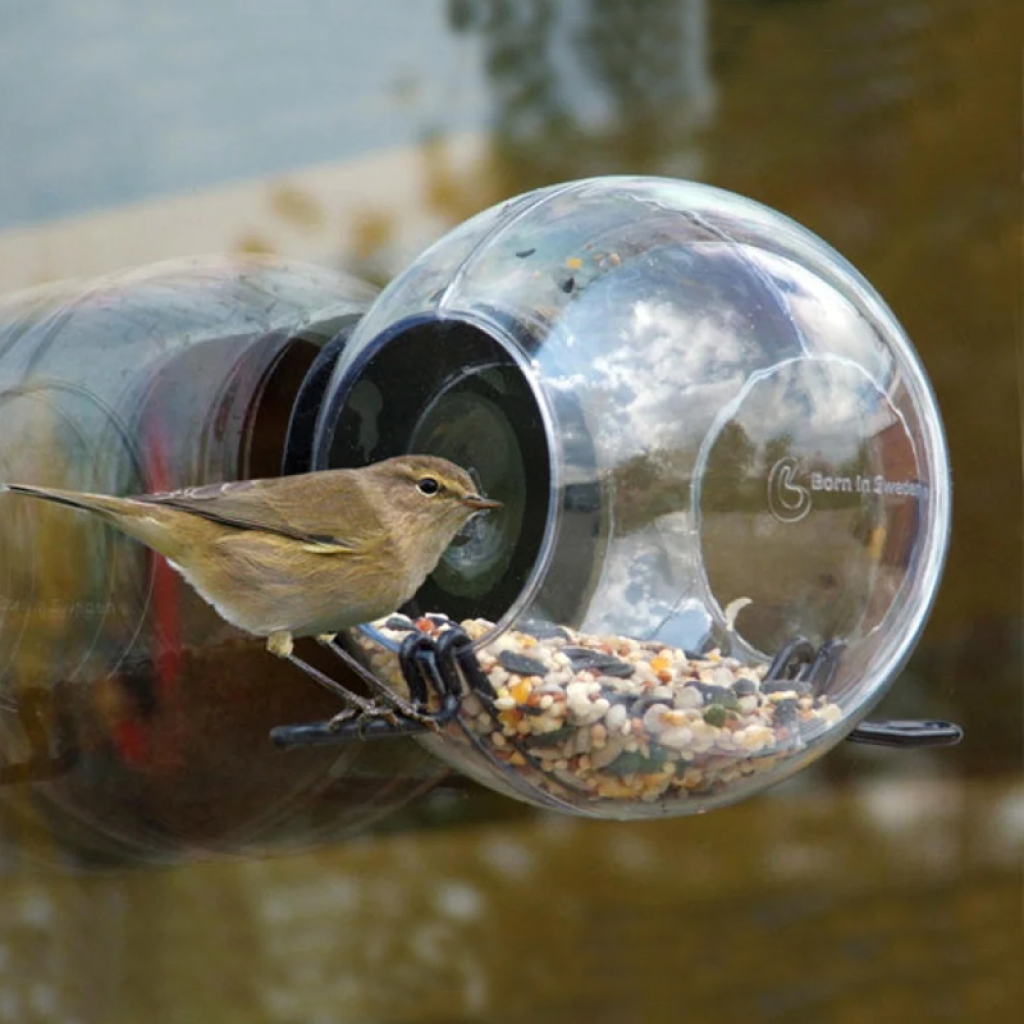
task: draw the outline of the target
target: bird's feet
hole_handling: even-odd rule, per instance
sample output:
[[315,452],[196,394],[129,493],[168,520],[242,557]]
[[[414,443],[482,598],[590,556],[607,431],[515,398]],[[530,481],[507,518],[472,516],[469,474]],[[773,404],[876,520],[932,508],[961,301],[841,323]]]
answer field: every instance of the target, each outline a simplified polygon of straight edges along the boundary
[[278,657],[287,659],[292,655],[294,648],[293,638],[291,632],[287,630],[280,630],[268,634],[266,646],[268,651]]
[[[415,723],[433,732],[440,732],[440,728],[432,712],[404,698],[390,689],[336,642],[336,634],[322,634],[316,637],[318,642],[329,649],[341,660],[365,680],[377,698],[372,705],[380,709],[375,716],[380,717],[390,710],[393,716],[387,720],[395,722],[394,713],[407,721]],[[352,717],[350,714],[343,722]]]
[[327,723],[327,727],[330,732],[338,732],[344,726],[351,723],[355,723],[357,732],[361,737],[364,726],[371,722],[381,720],[387,722],[390,726],[397,727],[399,723],[398,716],[394,710],[378,703],[371,703],[365,707],[349,707],[332,717]]
[[441,728],[433,713],[396,694],[337,642],[334,634],[317,635],[318,642],[330,650],[367,684],[376,699],[360,696],[294,654],[294,642],[290,631],[281,630],[270,634],[267,639],[267,650],[289,662],[325,688],[340,697],[346,704],[345,709],[331,719],[327,726],[331,732],[339,732],[346,724],[355,722],[357,733],[362,736],[364,727],[377,720],[385,722],[395,730],[395,734],[424,731],[439,733]]

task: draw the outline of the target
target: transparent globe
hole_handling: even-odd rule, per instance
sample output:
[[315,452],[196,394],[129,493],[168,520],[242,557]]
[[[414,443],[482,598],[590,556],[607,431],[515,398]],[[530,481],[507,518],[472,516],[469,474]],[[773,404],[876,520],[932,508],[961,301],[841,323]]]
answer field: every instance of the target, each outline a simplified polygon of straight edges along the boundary
[[[507,793],[578,813],[621,817],[690,812],[736,799],[790,774],[844,737],[890,685],[917,638],[936,590],[948,539],[951,485],[941,424],[929,385],[908,339],[877,293],[839,254],[790,219],[749,200],[704,185],[629,176],[582,181],[536,191],[482,213],[441,240],[387,288],[358,326],[339,361],[318,427],[318,465],[357,465],[411,450],[443,455],[467,467],[504,509],[473,521],[402,616],[360,630],[354,641],[383,680],[402,688],[394,652],[419,615],[422,630],[446,631],[442,612],[469,632],[489,688],[466,696],[458,722],[424,743],[454,766]],[[773,658],[799,638],[829,655],[815,679],[770,666]]]

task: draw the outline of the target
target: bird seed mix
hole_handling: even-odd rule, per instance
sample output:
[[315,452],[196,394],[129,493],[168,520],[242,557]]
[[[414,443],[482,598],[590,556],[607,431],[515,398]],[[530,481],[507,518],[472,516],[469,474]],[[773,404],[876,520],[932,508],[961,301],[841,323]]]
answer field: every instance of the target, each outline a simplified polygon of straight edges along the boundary
[[[696,655],[659,643],[623,637],[586,634],[556,625],[520,623],[477,652],[478,661],[492,688],[493,696],[472,691],[464,697],[459,721],[446,732],[446,739],[472,743],[491,761],[560,801],[658,801],[712,795],[801,751],[809,738],[828,729],[842,717],[840,706],[795,680],[765,680],[767,665],[749,666],[715,649]],[[375,624],[380,633],[397,644],[415,628],[435,638],[453,624],[443,615],[431,615],[414,621],[398,614]],[[373,671],[406,693],[395,654],[365,637],[361,641]],[[492,622],[476,618],[459,624],[474,642],[494,629]]]

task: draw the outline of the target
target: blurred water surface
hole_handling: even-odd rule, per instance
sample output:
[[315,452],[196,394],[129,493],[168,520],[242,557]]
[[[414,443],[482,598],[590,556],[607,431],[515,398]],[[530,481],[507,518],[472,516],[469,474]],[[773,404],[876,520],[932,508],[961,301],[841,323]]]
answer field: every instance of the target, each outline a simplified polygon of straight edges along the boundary
[[473,47],[447,27],[443,0],[417,4],[388,0],[367,5],[300,0],[285,7],[263,0],[242,5],[188,0],[168,6],[140,6],[125,0],[99,0],[85,5],[66,0],[50,0],[37,4],[18,4],[1,15],[0,63],[0,227],[60,216],[361,154],[421,129],[426,111],[435,130],[452,131],[482,124],[481,90],[458,87],[473,70]]
[[[583,823],[540,815],[464,785],[438,788],[356,839],[288,857],[80,875],[38,818],[0,817],[0,1022],[90,1022],[655,1021],[1019,1021],[1022,1002],[1022,523],[1019,395],[1015,321],[1020,295],[1019,146],[1021,5],[1011,0],[763,0],[636,0],[262,5],[76,5],[52,1],[0,11],[0,222],[26,262],[39,256],[17,226],[140,200],[170,209],[197,188],[294,172],[315,161],[359,162],[387,149],[404,155],[371,185],[273,191],[275,217],[317,235],[325,260],[385,280],[409,255],[395,240],[415,215],[434,233],[499,199],[551,181],[598,173],[636,172],[691,176],[750,195],[789,214],[837,246],[885,296],[919,349],[946,420],[956,485],[954,536],[944,585],[923,641],[878,717],[951,717],[966,726],[967,741],[954,751],[900,753],[847,745],[767,796],[705,817],[639,825]],[[221,247],[292,249],[230,234]],[[331,217],[332,202],[354,218],[344,232]],[[153,258],[163,254],[159,237],[138,241]],[[389,188],[404,200],[391,209],[379,199]],[[59,220],[46,238],[73,237]]]

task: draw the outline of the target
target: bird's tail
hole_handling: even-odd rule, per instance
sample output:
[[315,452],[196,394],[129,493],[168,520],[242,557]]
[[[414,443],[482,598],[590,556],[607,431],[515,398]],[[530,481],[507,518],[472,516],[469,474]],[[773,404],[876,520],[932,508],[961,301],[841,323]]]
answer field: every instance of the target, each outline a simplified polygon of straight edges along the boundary
[[85,510],[100,514],[107,518],[112,518],[125,512],[124,506],[129,503],[124,499],[111,498],[107,496],[82,493],[32,485],[8,483],[0,483],[0,491],[27,495],[81,510]]
[[0,485],[0,491],[29,496],[96,514],[125,533],[139,540],[170,558],[176,557],[176,544],[171,521],[175,515],[174,510],[165,509],[138,500],[31,485],[7,483]]

